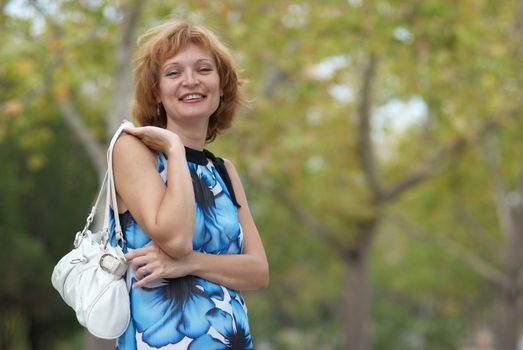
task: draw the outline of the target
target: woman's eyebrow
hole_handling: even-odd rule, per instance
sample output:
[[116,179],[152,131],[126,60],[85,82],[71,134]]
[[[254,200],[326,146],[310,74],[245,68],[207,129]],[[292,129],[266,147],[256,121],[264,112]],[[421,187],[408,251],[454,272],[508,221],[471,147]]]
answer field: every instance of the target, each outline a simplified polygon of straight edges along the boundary
[[[193,62],[197,64],[202,62],[213,63],[213,60],[210,58],[201,58]],[[177,65],[181,65],[181,63],[176,61],[171,61],[173,62],[169,62],[165,63],[163,67],[162,68],[164,69],[170,66]]]

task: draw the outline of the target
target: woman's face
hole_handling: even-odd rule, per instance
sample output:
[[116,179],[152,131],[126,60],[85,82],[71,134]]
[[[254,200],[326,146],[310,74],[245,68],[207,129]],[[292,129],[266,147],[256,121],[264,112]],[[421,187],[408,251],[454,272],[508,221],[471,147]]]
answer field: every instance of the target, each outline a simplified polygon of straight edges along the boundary
[[216,64],[210,53],[206,50],[194,44],[191,44],[175,55],[165,60],[160,72],[160,93],[158,102],[162,102],[167,114],[167,118],[179,123],[184,123],[209,118],[212,113],[218,108],[221,94],[220,83],[220,78],[217,71]]

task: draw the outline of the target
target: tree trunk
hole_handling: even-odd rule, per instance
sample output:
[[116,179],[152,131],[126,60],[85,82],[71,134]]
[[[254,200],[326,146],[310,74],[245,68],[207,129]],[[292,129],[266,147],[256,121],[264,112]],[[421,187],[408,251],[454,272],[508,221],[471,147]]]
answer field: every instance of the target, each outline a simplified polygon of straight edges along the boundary
[[518,350],[519,329],[520,313],[518,299],[520,295],[519,276],[522,270],[522,264],[521,251],[523,248],[523,205],[516,205],[506,209],[507,213],[504,214],[510,223],[504,233],[507,237],[506,246],[504,252],[504,273],[506,277],[504,283],[496,286],[497,291],[496,310],[495,341],[497,350]]
[[353,245],[343,252],[344,271],[345,317],[345,324],[346,348],[352,350],[367,350],[371,349],[370,338],[371,321],[370,314],[370,294],[371,289],[369,281],[369,252],[372,240],[374,236],[378,221],[376,218],[370,221],[362,222],[357,225],[358,229],[357,238]]
[[[136,29],[144,2],[137,0],[126,3],[123,8],[125,15],[122,24],[122,29],[115,53],[116,59],[116,70],[113,78],[114,92],[112,103],[106,118],[108,128],[107,129],[108,138],[110,138],[116,130],[123,119],[132,119],[129,112],[130,103],[133,91],[132,74],[132,54],[135,48]],[[99,339],[93,336],[87,331],[85,331],[85,350],[111,350],[115,349],[116,341]],[[98,170],[98,176],[102,180],[106,169],[102,171]],[[105,163],[105,148],[102,161]]]
[[523,207],[519,206],[511,207],[507,216],[511,222],[510,229],[505,232],[507,238],[507,242],[504,254],[504,271],[506,278],[504,283],[497,286],[496,315],[496,324],[494,328],[496,350],[517,350],[519,334],[520,314],[518,299],[520,294],[519,281],[519,277],[522,267],[521,250],[523,246],[523,238],[521,234],[523,226]]
[[518,292],[507,290],[508,288],[498,287],[499,293],[497,297],[496,310],[496,324],[494,329],[495,337],[496,350],[518,350],[518,340],[519,336],[518,331],[518,326],[520,321],[520,317],[518,301]]
[[93,336],[86,330],[85,333],[85,349],[88,350],[114,350],[116,347],[116,340],[106,340],[97,338]]

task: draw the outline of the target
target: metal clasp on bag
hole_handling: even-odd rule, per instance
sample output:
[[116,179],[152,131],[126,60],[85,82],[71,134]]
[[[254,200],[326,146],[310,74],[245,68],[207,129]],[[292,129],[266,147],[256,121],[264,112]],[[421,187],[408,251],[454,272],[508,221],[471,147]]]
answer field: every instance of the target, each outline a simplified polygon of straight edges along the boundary
[[[124,257],[121,258],[109,253],[108,253],[101,255],[99,262],[101,269],[109,273],[119,275],[123,275],[127,268],[127,263]],[[113,262],[108,264],[106,262],[107,257],[113,259]]]
[[83,239],[84,237],[85,239],[85,233],[82,231],[78,231],[75,236],[74,243],[74,247],[77,248],[79,247]]
[[71,264],[85,263],[89,260],[86,257],[82,256],[80,258],[76,258],[70,261]]
[[86,236],[87,232],[89,232],[89,230],[88,229],[94,218],[94,211],[95,207],[93,209],[86,219],[86,223],[82,231],[77,232],[75,236],[74,243],[74,247],[77,248],[79,247],[82,241]]
[[116,236],[118,247],[119,245],[123,252],[124,249],[125,243],[125,240],[123,234],[121,230],[117,230],[116,232],[115,230],[115,238]]

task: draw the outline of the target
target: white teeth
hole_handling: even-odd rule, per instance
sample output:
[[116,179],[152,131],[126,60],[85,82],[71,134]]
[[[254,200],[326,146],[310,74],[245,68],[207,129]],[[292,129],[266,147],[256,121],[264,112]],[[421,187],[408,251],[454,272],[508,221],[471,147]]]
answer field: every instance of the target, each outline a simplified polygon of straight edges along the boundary
[[196,99],[203,98],[203,96],[199,94],[191,94],[186,96],[182,99],[185,100],[191,100]]

